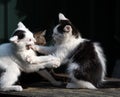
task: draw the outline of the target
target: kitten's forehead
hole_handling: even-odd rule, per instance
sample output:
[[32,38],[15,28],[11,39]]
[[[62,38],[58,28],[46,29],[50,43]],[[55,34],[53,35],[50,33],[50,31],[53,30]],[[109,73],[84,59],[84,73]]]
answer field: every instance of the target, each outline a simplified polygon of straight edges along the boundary
[[71,22],[68,20],[61,20],[60,19],[59,24],[63,26],[70,25],[71,25]]
[[60,20],[59,23],[58,27],[57,25],[57,30],[61,33],[65,32],[64,31],[64,27],[67,25],[70,25],[69,21],[67,20]]
[[63,29],[67,26],[70,26],[72,29],[72,35],[74,35],[77,39],[80,35],[80,34],[70,20],[67,18],[61,13],[59,13],[59,23],[54,29],[54,34],[56,32],[63,33],[67,30]]
[[18,25],[17,29],[14,31],[13,36],[18,36],[18,39],[22,39],[26,37],[33,37],[33,35],[31,31],[25,27],[25,25],[21,22],[19,22]]

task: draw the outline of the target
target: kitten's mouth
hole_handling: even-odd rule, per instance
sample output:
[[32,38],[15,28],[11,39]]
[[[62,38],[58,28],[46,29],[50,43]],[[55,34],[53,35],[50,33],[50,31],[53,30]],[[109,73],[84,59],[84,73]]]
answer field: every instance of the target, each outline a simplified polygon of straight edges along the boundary
[[31,46],[32,45],[26,45],[26,49],[29,50]]

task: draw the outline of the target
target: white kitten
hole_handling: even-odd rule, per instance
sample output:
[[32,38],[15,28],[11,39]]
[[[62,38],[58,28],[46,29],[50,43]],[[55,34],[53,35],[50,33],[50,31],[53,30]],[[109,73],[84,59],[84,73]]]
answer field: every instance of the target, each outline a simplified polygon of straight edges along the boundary
[[[30,63],[26,61],[30,59],[29,58],[28,56],[31,56],[32,58],[36,57],[36,53],[31,49],[30,50],[29,46],[34,45],[35,40],[32,33],[24,26],[22,22],[19,22],[18,25],[18,27],[14,32],[10,40],[11,43],[5,43],[0,45],[0,78],[0,90],[3,91],[21,91],[24,89],[19,85],[14,85],[14,84],[18,79],[18,77],[21,73],[21,71],[29,73],[30,72],[38,72],[39,74],[44,76],[45,74],[45,78],[46,78],[54,84],[55,81],[55,84],[59,84],[59,82],[57,83],[47,71],[39,72],[39,69],[50,68],[55,68],[59,66],[60,65],[59,60],[59,58],[57,58],[51,55],[45,56],[40,56],[39,59],[39,64],[30,64]],[[47,77],[48,75],[48,79]]]

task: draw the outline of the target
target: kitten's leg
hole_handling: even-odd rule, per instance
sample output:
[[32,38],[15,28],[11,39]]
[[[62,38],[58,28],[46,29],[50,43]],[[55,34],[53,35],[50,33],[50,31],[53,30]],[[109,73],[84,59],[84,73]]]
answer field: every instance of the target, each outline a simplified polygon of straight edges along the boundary
[[27,56],[27,61],[31,63],[32,64],[40,63],[44,63],[50,61],[58,61],[60,59],[51,55],[47,55],[45,56]]
[[50,84],[53,84],[55,86],[60,86],[62,83],[60,81],[56,81],[50,73],[46,70],[41,70],[37,72],[39,74],[50,82],[52,83]]
[[2,73],[0,80],[0,91],[22,91],[23,89],[21,86],[17,85],[13,85],[18,79],[19,74],[20,76],[20,72],[18,68],[11,68],[7,69],[4,73]]
[[28,66],[29,67],[25,68],[25,72],[35,72],[41,70],[39,69],[52,68],[58,68],[56,67],[60,66],[60,61],[56,59],[57,60],[43,62],[42,63],[34,64],[28,64]]
[[97,89],[93,84],[87,81],[79,80],[80,81],[68,83],[66,87],[67,88],[82,88],[93,89]]

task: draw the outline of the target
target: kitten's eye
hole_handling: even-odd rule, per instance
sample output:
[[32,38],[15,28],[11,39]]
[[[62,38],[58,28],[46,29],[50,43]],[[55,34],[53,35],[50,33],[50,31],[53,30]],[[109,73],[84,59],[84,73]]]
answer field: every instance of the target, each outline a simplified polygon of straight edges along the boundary
[[28,40],[31,41],[31,39]]

